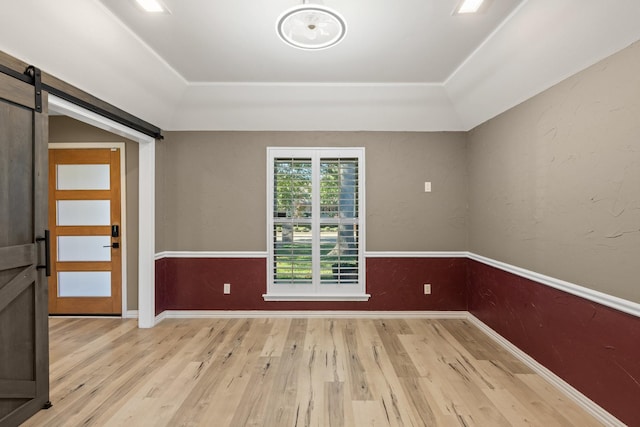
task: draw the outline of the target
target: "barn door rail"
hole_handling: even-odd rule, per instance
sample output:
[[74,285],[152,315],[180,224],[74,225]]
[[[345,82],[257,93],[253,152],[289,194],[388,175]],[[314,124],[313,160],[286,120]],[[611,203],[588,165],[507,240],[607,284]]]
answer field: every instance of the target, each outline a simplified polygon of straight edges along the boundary
[[50,74],[11,56],[0,50],[0,73],[8,75],[36,87],[36,104],[40,109],[34,108],[37,112],[42,112],[42,99],[43,91],[56,96],[90,111],[114,121],[156,139],[164,139],[160,128],[137,117],[107,102],[95,97],[80,89]]

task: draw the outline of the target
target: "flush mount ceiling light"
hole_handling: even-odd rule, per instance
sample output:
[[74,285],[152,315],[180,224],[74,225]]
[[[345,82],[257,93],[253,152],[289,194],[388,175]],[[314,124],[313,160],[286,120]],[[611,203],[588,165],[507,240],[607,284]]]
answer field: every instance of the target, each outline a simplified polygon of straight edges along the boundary
[[144,11],[154,13],[168,13],[168,8],[162,4],[159,0],[136,0],[136,2]]
[[299,49],[310,50],[316,50],[325,49],[335,45],[343,39],[346,33],[346,23],[343,17],[335,11],[322,5],[314,4],[303,3],[284,12],[278,19],[276,29],[280,38],[288,44]]
[[462,14],[475,13],[479,10],[482,5],[484,0],[463,0],[458,7],[455,12],[457,14]]

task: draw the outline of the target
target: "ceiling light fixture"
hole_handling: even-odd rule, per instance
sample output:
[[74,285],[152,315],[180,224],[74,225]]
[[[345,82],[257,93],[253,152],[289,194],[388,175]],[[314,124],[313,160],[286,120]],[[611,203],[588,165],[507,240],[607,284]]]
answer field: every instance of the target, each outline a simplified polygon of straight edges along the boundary
[[137,4],[146,12],[157,13],[168,12],[168,9],[161,3],[157,0],[136,0]]
[[277,22],[276,29],[279,36],[283,41],[292,46],[300,49],[309,50],[316,50],[325,49],[335,45],[343,39],[346,33],[346,23],[343,17],[337,12],[325,6],[316,4],[309,4],[304,0],[302,5],[296,6],[284,12],[279,18]]
[[463,0],[460,4],[456,12],[457,14],[461,14],[476,13],[482,5],[484,0]]

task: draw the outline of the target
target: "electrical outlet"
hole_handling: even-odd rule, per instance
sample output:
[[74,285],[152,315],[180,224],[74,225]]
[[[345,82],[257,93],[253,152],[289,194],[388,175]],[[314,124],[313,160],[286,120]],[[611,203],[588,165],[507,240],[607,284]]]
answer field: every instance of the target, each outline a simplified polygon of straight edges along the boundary
[[229,283],[225,283],[224,285],[224,289],[223,293],[226,294],[230,294],[230,288],[231,284]]
[[424,294],[431,294],[431,284],[424,284]]

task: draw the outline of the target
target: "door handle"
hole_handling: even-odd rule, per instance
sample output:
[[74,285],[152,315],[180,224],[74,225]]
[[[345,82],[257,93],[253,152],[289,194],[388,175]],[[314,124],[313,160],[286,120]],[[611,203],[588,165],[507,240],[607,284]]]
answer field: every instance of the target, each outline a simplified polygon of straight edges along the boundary
[[112,243],[112,245],[108,245],[102,247],[107,248],[109,248],[110,247],[114,249],[118,249],[119,247],[119,242],[116,242]]
[[44,237],[37,237],[35,242],[43,242],[44,240],[45,246],[45,265],[37,265],[36,268],[39,269],[45,269],[45,273],[47,277],[51,276],[50,250],[50,230],[46,229],[48,230],[44,230]]

